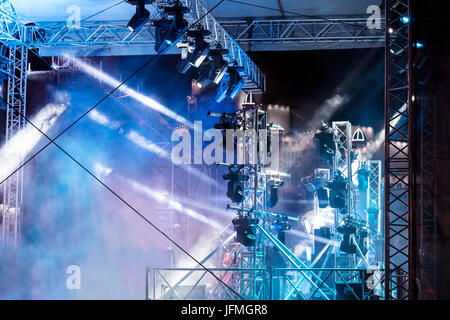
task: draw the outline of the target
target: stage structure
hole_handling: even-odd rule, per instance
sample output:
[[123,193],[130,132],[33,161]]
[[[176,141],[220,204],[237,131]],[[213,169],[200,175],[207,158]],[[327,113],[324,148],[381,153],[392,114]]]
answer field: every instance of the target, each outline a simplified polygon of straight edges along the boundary
[[[384,279],[387,299],[411,299],[412,271],[411,233],[414,183],[411,179],[411,115],[411,103],[413,99],[411,84],[411,8],[409,0],[388,0],[386,4],[386,26],[385,30],[386,48],[386,157],[385,161],[386,191],[385,203],[386,259],[386,275]],[[28,49],[38,49],[41,56],[57,56],[67,49],[84,56],[97,55],[129,54],[134,51],[138,54],[150,54],[141,50],[135,50],[140,45],[147,45],[154,42],[154,35],[150,29],[144,27],[140,33],[133,34],[126,31],[126,22],[83,23],[80,30],[76,31],[64,25],[45,24],[39,25],[32,24],[24,25],[10,0],[0,0],[0,69],[1,77],[7,77],[7,139],[22,129],[24,122],[20,115],[26,113],[26,73]],[[263,92],[265,88],[265,77],[238,44],[209,13],[201,22],[202,26],[211,33],[212,40],[228,50],[228,59],[243,67],[244,87],[248,92]],[[16,242],[19,237],[22,194],[22,171],[20,170],[4,183],[4,194],[2,234],[2,240]],[[285,26],[281,23],[268,23],[256,21],[250,29],[243,32],[241,26],[238,32],[243,42],[254,36],[247,31],[257,28],[269,30],[268,39],[284,42],[282,37],[290,33],[283,32],[279,36],[276,30],[299,28],[303,30],[302,23],[295,21]],[[182,2],[190,8],[191,21],[206,11],[200,0],[186,0]],[[318,38],[328,32],[330,27],[324,27],[324,34],[311,34],[311,39]],[[370,37],[375,42],[379,42],[380,38]],[[358,40],[359,34],[353,34],[354,39]],[[294,37],[291,41],[301,40]],[[281,27],[273,28],[277,24]]]
[[[155,34],[150,25],[137,32],[130,31],[127,27],[127,21],[113,22],[107,22],[103,24],[83,22],[80,29],[73,29],[62,22],[38,25],[33,23],[25,24],[21,22],[21,17],[13,6],[11,0],[0,0],[0,41],[1,45],[0,72],[3,77],[7,79],[7,122],[6,137],[7,141],[21,130],[25,122],[21,114],[25,116],[26,108],[26,92],[28,53],[28,49],[37,49],[41,56],[62,56],[64,52],[86,57],[102,55],[100,50],[105,50],[108,55],[117,55],[124,54],[123,48],[127,48],[126,54],[153,54],[157,52],[143,52],[135,49],[143,45],[148,48],[152,48],[155,43]],[[181,4],[189,9],[186,17],[190,25],[198,20],[203,29],[209,31],[208,41],[225,50],[225,58],[229,65],[237,68],[244,81],[243,90],[247,92],[260,93],[265,92],[265,76],[245,52],[208,11],[200,0],[181,0]],[[3,190],[4,196],[2,232],[3,244],[10,241],[15,244],[20,236],[20,221],[22,197],[23,173],[22,169],[5,181]],[[173,53],[179,52],[173,43],[169,50]],[[13,159],[14,154],[8,158]],[[62,66],[64,61],[59,61]],[[21,164],[19,160],[17,167]]]
[[[234,211],[237,215],[232,221],[236,232],[203,259],[201,263],[207,263],[215,256],[225,252],[218,265],[210,270],[238,293],[240,298],[254,300],[273,299],[288,300],[293,299],[308,300],[315,299],[324,300],[347,299],[364,300],[382,298],[384,290],[382,280],[384,272],[383,247],[381,162],[377,160],[358,161],[358,149],[352,147],[352,128],[349,121],[333,122],[331,127],[323,126],[319,141],[335,152],[326,152],[330,165],[329,169],[317,169],[314,175],[304,180],[316,190],[319,201],[315,201],[317,215],[323,207],[334,207],[335,224],[326,227],[333,231],[329,234],[329,240],[314,257],[312,262],[308,263],[297,257],[284,243],[284,234],[298,218],[270,212],[271,200],[268,196],[274,186],[282,187],[282,179],[290,178],[286,173],[269,171],[260,156],[255,164],[251,160],[257,147],[261,148],[268,141],[253,133],[268,129],[281,130],[278,126],[266,123],[264,107],[248,102],[243,104],[241,110],[233,114],[208,114],[221,119],[215,129],[239,129],[249,132],[236,138],[238,164],[219,163],[229,168],[229,173],[223,176],[228,182],[227,196],[236,204],[228,205],[228,209]],[[238,299],[220,283],[211,279],[204,270],[196,268],[187,269],[173,268],[152,269],[147,268],[147,299],[187,299],[191,298],[212,299]],[[185,274],[173,284],[167,279],[174,274]],[[325,202],[317,190],[326,188],[327,197]],[[227,142],[233,141],[231,136],[223,132]],[[358,193],[353,182],[358,175]],[[274,264],[274,256],[280,259]],[[352,167],[358,169],[352,174]],[[361,204],[356,208],[357,199]]]
[[[7,116],[6,125],[6,141],[8,141],[15,135],[22,130],[25,124],[25,119],[21,116],[26,114],[27,69],[28,48],[15,38],[16,34],[20,39],[26,39],[27,32],[18,21],[18,15],[10,1],[2,1],[0,4],[0,64],[0,88],[6,85],[7,89],[6,104],[3,100],[1,105],[6,105]],[[20,229],[22,210],[23,188],[23,168],[9,177],[4,183],[3,192],[2,233],[2,243],[6,245],[11,244],[15,246],[20,237]],[[7,156],[9,160],[20,166],[22,161],[19,154],[10,153]]]
[[414,223],[412,211],[415,206],[414,199],[413,156],[414,152],[412,149],[414,145],[412,122],[413,113],[412,62],[411,56],[412,46],[412,14],[410,0],[386,0],[386,43],[385,50],[386,54],[385,105],[386,110],[385,145],[385,228],[386,236],[385,251],[386,275],[385,279],[386,299],[396,299],[400,300],[413,299],[412,290],[414,276],[413,259],[413,227]]

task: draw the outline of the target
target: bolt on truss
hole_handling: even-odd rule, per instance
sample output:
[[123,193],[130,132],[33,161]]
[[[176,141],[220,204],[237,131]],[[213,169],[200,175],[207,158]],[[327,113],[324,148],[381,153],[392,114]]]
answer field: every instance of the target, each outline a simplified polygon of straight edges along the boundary
[[[267,19],[245,20],[229,20],[220,22],[241,45],[247,45],[249,49],[256,50],[280,50],[280,44],[286,45],[293,44],[299,49],[311,49],[311,46],[332,44],[351,45],[348,47],[377,47],[384,45],[384,19],[379,19],[380,29],[369,29],[367,25],[367,17],[359,18],[341,18],[319,19],[289,19],[277,20]],[[289,50],[289,46],[284,50]]]
[[412,230],[413,186],[412,165],[411,161],[412,151],[411,135],[412,113],[411,68],[411,9],[409,0],[386,0],[386,82],[385,106],[386,110],[385,163],[385,187],[386,191],[385,210],[385,299],[412,299],[411,280],[411,271],[412,267],[411,252]]

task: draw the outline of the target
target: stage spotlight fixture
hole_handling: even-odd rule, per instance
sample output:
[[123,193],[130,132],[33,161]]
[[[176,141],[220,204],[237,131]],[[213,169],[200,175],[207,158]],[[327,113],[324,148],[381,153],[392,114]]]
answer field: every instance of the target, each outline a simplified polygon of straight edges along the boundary
[[227,193],[226,194],[229,199],[234,203],[242,203],[245,197],[244,188],[244,182],[249,180],[249,176],[242,173],[243,166],[229,166],[229,172],[223,175],[223,179],[228,181]]
[[217,85],[222,82],[223,79],[228,70],[228,62],[224,59],[224,55],[229,52],[228,51],[224,49],[213,49],[215,50],[211,50],[211,54],[210,55],[215,75],[213,82]]
[[322,122],[320,131],[314,135],[314,140],[317,142],[320,156],[326,160],[331,161],[333,156],[336,152],[336,143],[335,143],[333,130],[326,124]]
[[196,86],[199,88],[204,88],[208,86],[208,85],[212,83],[213,71],[213,70],[210,63],[206,64],[204,64],[199,67],[198,70],[197,76],[195,78],[196,82]]
[[403,16],[401,19],[402,22],[406,24],[409,23],[410,19],[408,16]]
[[177,67],[177,71],[184,74],[192,67],[198,68],[204,61],[207,57],[210,50],[209,45],[205,40],[205,37],[211,33],[209,31],[205,30],[202,27],[196,30],[189,30],[187,33],[187,41],[177,44],[177,47],[181,48],[182,52],[182,59],[178,62]]
[[173,5],[167,6],[162,7],[164,11],[164,17],[153,21],[155,28],[155,51],[159,53],[165,50],[168,46],[172,46],[176,42],[180,36],[188,27],[188,22],[184,18],[184,14],[190,10],[181,4],[178,0]]
[[143,0],[138,0],[133,2],[129,1],[131,3],[132,3],[136,5],[136,12],[133,16],[129,22],[127,26],[131,31],[136,32],[140,30],[149,20],[150,16],[150,12],[145,8],[145,1]]
[[278,188],[274,187],[271,187],[269,190],[268,198],[266,202],[266,205],[270,208],[271,208],[275,207],[278,201]]
[[228,88],[229,88],[228,84],[229,80],[229,74],[227,73],[225,73],[224,77],[223,77],[221,82],[218,84],[216,96],[216,101],[217,103],[221,103],[227,96]]
[[245,81],[240,75],[240,69],[242,68],[230,68],[229,71],[229,78],[230,76],[229,83],[229,87],[227,93],[230,99],[234,99],[243,87],[245,83]]
[[267,181],[266,185],[267,189],[267,193],[266,204],[269,208],[271,208],[275,207],[278,201],[278,188],[282,187],[284,185],[284,181],[278,178],[272,178],[271,180]]
[[326,183],[326,187],[330,189],[329,196],[329,203],[330,207],[338,209],[342,209],[346,207],[347,197],[346,191],[347,185],[347,181],[340,171],[338,170],[335,175],[333,180]]
[[321,187],[319,189],[318,187],[316,192],[317,196],[319,205],[319,208],[324,208],[328,207],[329,203],[328,189]]
[[277,235],[278,240],[284,244],[285,242],[285,231],[290,230],[290,226],[286,219],[279,219],[281,220],[274,221],[270,226],[271,230],[275,231]]
[[357,248],[355,244],[353,239],[355,238],[356,232],[356,227],[352,225],[343,225],[345,226],[340,226],[337,228],[337,232],[343,235],[343,239],[340,245],[340,251],[350,254],[354,254],[357,252]]
[[204,88],[212,83],[219,84],[224,77],[228,69],[228,62],[223,58],[223,54],[228,51],[221,49],[212,49],[206,60],[199,66],[197,74],[195,78],[197,87]]
[[256,241],[256,228],[260,220],[256,218],[251,218],[247,216],[240,216],[232,220],[233,225],[236,232],[237,241],[246,247],[250,247],[255,245]]

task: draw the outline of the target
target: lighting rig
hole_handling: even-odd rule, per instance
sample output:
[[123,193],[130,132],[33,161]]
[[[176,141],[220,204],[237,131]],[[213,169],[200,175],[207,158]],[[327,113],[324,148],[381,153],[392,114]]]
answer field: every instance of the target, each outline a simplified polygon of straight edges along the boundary
[[[262,291],[264,285],[260,274],[255,273],[253,269],[258,268],[265,269],[267,260],[274,250],[288,262],[294,255],[285,245],[285,231],[291,228],[290,223],[299,221],[298,217],[294,217],[268,211],[267,208],[275,207],[278,200],[278,189],[284,185],[283,178],[289,178],[288,174],[270,170],[261,157],[255,164],[249,161],[252,150],[270,150],[272,135],[268,134],[266,139],[260,140],[259,130],[265,129],[269,132],[276,130],[283,130],[279,126],[267,123],[265,110],[251,102],[243,104],[243,109],[235,113],[229,114],[225,113],[219,114],[208,112],[208,115],[218,117],[220,121],[215,125],[216,129],[224,130],[228,129],[248,131],[253,130],[257,131],[256,139],[243,139],[242,143],[243,163],[239,165],[234,165],[219,163],[219,165],[227,166],[230,170],[222,176],[228,183],[227,195],[234,204],[226,208],[236,212],[236,216],[232,221],[236,234],[236,241],[245,248],[240,251],[239,265],[240,273],[238,280],[243,296],[250,299],[258,298]],[[294,266],[307,267],[296,258]],[[265,142],[266,146],[262,146]]]
[[[382,256],[377,251],[376,247],[380,245],[379,240],[382,236],[383,230],[379,227],[380,223],[381,165],[378,160],[361,161],[359,168],[353,173],[354,168],[359,157],[359,152],[357,148],[363,146],[358,138],[353,146],[352,141],[352,127],[348,121],[333,122],[331,126],[322,122],[321,127],[313,138],[317,142],[319,155],[326,163],[330,165],[330,169],[315,169],[319,170],[326,170],[329,174],[329,180],[325,181],[316,175],[304,178],[300,181],[303,186],[312,185],[318,199],[316,212],[328,207],[333,208],[335,213],[334,237],[340,244],[335,254],[334,264],[337,269],[349,270],[353,268],[364,270],[376,267],[383,267]],[[361,272],[350,271],[341,273],[344,278],[349,279],[356,285],[363,286],[366,280]],[[336,288],[342,287],[342,279],[335,278]],[[353,182],[358,180],[358,188],[354,188]],[[376,290],[381,293],[381,287]]]
[[177,0],[178,1],[164,2],[159,2],[157,6],[160,12],[160,18],[152,21],[152,23],[155,27],[155,51],[159,53],[163,51],[168,47],[173,45],[188,28],[188,22],[184,18],[184,14],[190,11],[187,7],[183,6],[181,2]]
[[[198,88],[205,88],[211,84],[217,85],[216,103],[221,103],[225,98],[235,99],[237,95],[244,86],[246,80],[241,76],[245,69],[236,65],[234,61],[230,61],[228,57],[228,50],[222,48],[219,43],[210,37],[211,33],[199,25],[194,30],[188,30],[188,22],[184,18],[184,14],[190,11],[178,0],[173,1],[159,1],[156,4],[160,17],[152,20],[152,24],[155,28],[155,43],[154,48],[157,53],[162,52],[170,46],[176,45],[181,51],[181,58],[176,68],[178,72],[185,74],[192,68],[196,69],[194,73],[194,79]],[[136,12],[128,23],[128,28],[134,32],[139,32],[150,19],[150,13],[145,7],[146,4],[153,4],[156,0],[129,0],[128,3],[136,6]],[[180,37],[184,33],[184,37]]]

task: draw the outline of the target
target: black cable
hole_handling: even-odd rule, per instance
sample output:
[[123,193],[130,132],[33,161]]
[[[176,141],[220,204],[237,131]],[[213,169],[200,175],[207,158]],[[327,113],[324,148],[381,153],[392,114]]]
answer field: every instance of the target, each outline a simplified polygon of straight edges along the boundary
[[89,19],[106,11],[126,1],[127,0],[123,0],[106,8],[85,18],[80,21],[81,22],[85,21]]
[[[106,95],[97,103],[81,116],[61,132],[54,138],[52,139],[30,121],[25,115],[20,112],[20,116],[28,122],[45,137],[50,141],[42,148],[14,171],[5,179],[0,184],[0,185],[24,166],[51,144],[53,144],[90,175],[128,207],[168,240],[211,275],[225,286],[238,297],[243,300],[243,297],[232,288],[225,283],[210,270],[190,254],[182,247],[165,233],[125,200],[117,193],[77,160],[58,144],[54,141],[66,132],[83,118],[91,111],[129,80],[157,57],[167,51],[170,46],[159,52],[154,56],[149,59],[140,67],[110,92]],[[223,2],[225,0],[222,0],[209,10],[177,37],[174,43],[178,41],[191,27],[197,24],[206,16]],[[3,99],[9,107],[13,107],[4,98]]]
[[[336,21],[335,20],[326,18],[321,16],[317,16],[304,14],[299,13],[286,10],[282,10],[286,13],[296,16],[320,20],[331,23],[335,23]],[[264,9],[277,12],[280,12],[280,10],[276,8],[273,8],[255,4],[236,0],[227,0],[225,1],[232,2],[238,4],[245,5],[257,8]],[[360,26],[356,24],[349,22],[340,22],[341,24],[345,24],[349,25],[353,27],[357,27],[365,29],[368,27],[364,26]],[[380,33],[381,31],[384,35],[384,31],[380,30]]]

